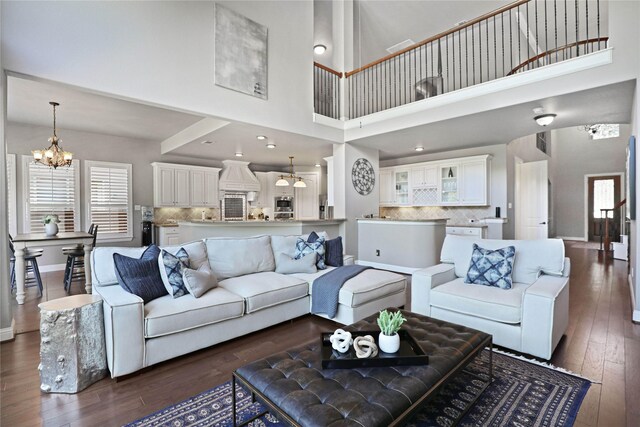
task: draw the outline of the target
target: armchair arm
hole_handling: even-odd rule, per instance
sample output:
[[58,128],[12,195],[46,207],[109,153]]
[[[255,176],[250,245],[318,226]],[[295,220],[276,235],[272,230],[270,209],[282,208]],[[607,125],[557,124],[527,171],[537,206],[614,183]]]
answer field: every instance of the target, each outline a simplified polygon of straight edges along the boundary
[[144,304],[141,298],[126,291],[118,285],[95,287],[92,289],[103,298],[103,306],[105,329],[105,336],[108,365],[112,378],[136,372],[144,367],[145,342],[144,333]]
[[430,293],[431,289],[453,280],[456,278],[454,264],[444,263],[416,271],[412,274],[411,287],[411,311],[430,316]]
[[354,257],[351,255],[343,255],[343,265],[353,265],[354,263]]
[[522,307],[522,352],[550,360],[553,351],[567,328],[569,311],[569,277],[542,275],[524,292]]

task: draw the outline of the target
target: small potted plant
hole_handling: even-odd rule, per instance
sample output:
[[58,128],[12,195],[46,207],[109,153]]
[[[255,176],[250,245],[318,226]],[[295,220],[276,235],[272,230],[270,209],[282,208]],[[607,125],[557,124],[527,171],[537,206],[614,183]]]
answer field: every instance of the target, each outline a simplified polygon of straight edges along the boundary
[[397,332],[400,330],[401,326],[406,320],[400,311],[393,312],[391,313],[386,310],[381,311],[377,320],[378,325],[381,331],[378,339],[380,351],[381,350],[386,353],[394,353],[398,351],[400,346],[400,338]]
[[57,235],[58,231],[58,227],[59,219],[58,215],[54,214],[44,215],[43,221],[45,230],[45,234],[50,237]]

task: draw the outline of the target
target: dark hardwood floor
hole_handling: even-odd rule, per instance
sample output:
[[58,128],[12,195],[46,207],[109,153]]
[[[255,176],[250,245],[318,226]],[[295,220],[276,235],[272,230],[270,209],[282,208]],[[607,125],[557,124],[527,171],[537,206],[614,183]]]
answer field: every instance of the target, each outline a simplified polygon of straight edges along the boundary
[[[336,328],[333,322],[313,316],[307,316],[228,342],[160,364],[148,370],[119,382],[106,378],[75,395],[40,393],[37,367],[39,362],[38,303],[37,290],[30,288],[25,306],[14,305],[14,314],[19,333],[14,341],[0,344],[0,426],[117,426],[132,421],[229,380],[232,370],[251,361],[317,338],[320,332]],[[568,243],[567,253],[572,259],[569,329],[553,356],[552,363],[601,382],[592,386],[582,406],[575,426],[640,426],[640,326],[631,322],[630,297],[627,280],[627,263],[613,260],[603,261],[596,250],[574,248]],[[61,272],[45,274],[50,298],[63,297]],[[80,287],[75,287],[73,293],[80,293]]]

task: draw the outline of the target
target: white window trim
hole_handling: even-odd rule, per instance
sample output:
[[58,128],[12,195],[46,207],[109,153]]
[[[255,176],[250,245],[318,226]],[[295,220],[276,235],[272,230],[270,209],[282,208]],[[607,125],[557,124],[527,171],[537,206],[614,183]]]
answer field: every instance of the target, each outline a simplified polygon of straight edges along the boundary
[[[30,181],[29,172],[29,164],[33,162],[33,157],[28,155],[22,155],[22,200],[24,207],[23,211],[24,211],[22,227],[21,226],[22,232],[26,234],[31,232],[30,227],[29,185]],[[81,198],[80,189],[80,161],[76,159],[73,160],[74,170],[74,190],[75,194],[74,201],[74,208],[78,214],[76,223],[74,225],[74,231],[81,231],[80,198]]]
[[17,210],[17,173],[16,154],[7,154],[7,163],[11,165],[11,176],[8,176],[8,200],[9,206],[13,206],[13,214],[8,220],[9,231],[14,237],[17,233],[17,228],[18,230],[17,221],[18,217]]
[[124,242],[133,240],[133,200],[132,183],[133,179],[132,174],[132,164],[124,163],[87,160],[85,159],[83,171],[85,204],[86,206],[84,219],[87,229],[91,223],[91,210],[90,199],[91,193],[90,168],[95,167],[118,168],[127,170],[128,176],[127,189],[129,202],[127,208],[127,227],[128,231],[126,235],[111,236],[98,236],[96,240],[102,242]]

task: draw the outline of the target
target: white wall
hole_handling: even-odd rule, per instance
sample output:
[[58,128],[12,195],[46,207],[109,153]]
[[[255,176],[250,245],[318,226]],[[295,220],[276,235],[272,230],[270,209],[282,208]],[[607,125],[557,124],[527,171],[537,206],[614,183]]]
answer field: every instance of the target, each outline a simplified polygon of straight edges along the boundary
[[[601,140],[593,140],[589,139],[588,133],[575,127],[553,130],[552,134],[550,178],[552,182],[555,228],[555,235],[561,237],[581,237],[586,238],[584,229],[585,199],[584,185],[585,175],[592,174],[625,173],[626,148],[631,130],[630,125],[620,125],[620,137]],[[621,186],[626,185],[624,176],[621,181]]]
[[312,80],[313,44],[313,2],[308,1],[224,1],[220,3],[259,23],[268,27],[268,101],[214,85],[214,1],[65,2],[61,1],[3,2],[2,32],[6,69],[12,71],[149,103],[246,122],[337,141],[343,141],[341,130],[313,124],[313,84]]

